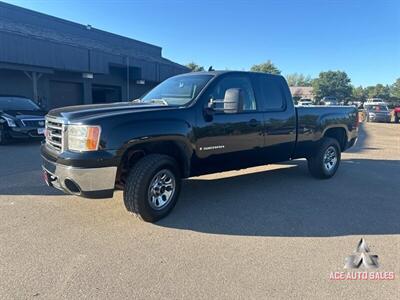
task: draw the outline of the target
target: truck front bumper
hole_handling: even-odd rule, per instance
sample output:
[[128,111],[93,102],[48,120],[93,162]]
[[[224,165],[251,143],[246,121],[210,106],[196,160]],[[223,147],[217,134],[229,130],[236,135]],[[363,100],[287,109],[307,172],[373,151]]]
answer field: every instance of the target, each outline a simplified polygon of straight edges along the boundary
[[70,194],[76,195],[88,198],[109,198],[113,196],[113,191],[114,191],[117,168],[113,166],[96,168],[80,168],[58,164],[49,160],[42,156],[43,162],[42,166],[44,179],[48,185]]

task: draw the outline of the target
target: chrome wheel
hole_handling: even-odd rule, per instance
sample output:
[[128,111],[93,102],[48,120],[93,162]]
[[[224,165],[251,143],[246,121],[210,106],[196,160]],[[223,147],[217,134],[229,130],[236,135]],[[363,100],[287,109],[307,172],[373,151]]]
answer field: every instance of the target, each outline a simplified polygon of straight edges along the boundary
[[331,146],[327,148],[324,154],[323,161],[324,168],[329,172],[333,170],[334,169],[336,165],[338,160],[337,156],[337,152],[335,148],[336,147]]
[[148,191],[148,200],[151,207],[156,210],[160,210],[167,206],[170,202],[174,195],[176,186],[176,180],[174,174],[170,171],[166,169],[162,169],[154,175],[150,183]]

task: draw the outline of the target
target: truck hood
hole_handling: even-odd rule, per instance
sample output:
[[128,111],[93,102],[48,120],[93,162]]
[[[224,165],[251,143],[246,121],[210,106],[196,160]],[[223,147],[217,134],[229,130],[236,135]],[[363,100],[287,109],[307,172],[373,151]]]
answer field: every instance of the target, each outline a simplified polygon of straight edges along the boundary
[[123,111],[128,113],[130,112],[134,113],[147,110],[161,110],[170,109],[174,106],[167,106],[156,104],[150,104],[127,102],[117,102],[119,103],[101,104],[96,104],[73,106],[66,107],[50,110],[49,115],[51,116],[64,118],[70,121],[79,119],[83,118],[98,117],[105,115],[109,116],[115,113],[116,114],[120,113]]

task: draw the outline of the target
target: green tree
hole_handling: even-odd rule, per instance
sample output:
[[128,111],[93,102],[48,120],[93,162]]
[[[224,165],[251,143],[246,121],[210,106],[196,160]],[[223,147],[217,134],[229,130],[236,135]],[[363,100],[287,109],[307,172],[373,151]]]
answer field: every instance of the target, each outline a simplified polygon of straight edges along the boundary
[[366,88],[368,92],[368,97],[371,98],[381,98],[386,100],[389,99],[390,95],[390,88],[388,85],[378,84],[374,86],[370,86]]
[[286,80],[287,80],[289,86],[305,86],[309,87],[312,86],[312,79],[310,75],[299,74],[297,73],[292,73],[294,74],[289,74],[286,76]]
[[400,79],[399,77],[391,87],[391,96],[398,98],[400,98]]
[[251,67],[251,71],[258,72],[268,73],[273,74],[281,74],[281,72],[269,59],[267,62],[259,64],[254,65]]
[[375,92],[375,86],[368,86],[364,89],[366,94],[367,98],[370,98],[374,96]]
[[367,91],[361,86],[357,86],[359,87],[352,87],[352,98],[356,101],[358,101],[365,102],[368,97]]
[[342,71],[329,71],[325,72],[321,72],[318,78],[314,79],[312,84],[314,93],[317,100],[319,100],[326,96],[333,96],[340,100],[348,99],[352,94],[352,87],[350,83],[351,81],[347,74]]
[[192,71],[190,72],[195,72],[204,71],[204,67],[199,65],[194,62],[189,62],[191,63],[186,64],[186,68],[187,67]]

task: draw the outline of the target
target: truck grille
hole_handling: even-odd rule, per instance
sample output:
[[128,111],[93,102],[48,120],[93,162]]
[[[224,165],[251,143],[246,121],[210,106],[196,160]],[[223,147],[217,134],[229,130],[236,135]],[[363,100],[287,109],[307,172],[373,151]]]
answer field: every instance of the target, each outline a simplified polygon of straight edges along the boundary
[[46,121],[45,129],[46,135],[46,142],[47,146],[58,152],[62,152],[64,148],[64,127],[65,129],[64,121],[61,119],[54,118],[46,116]]

